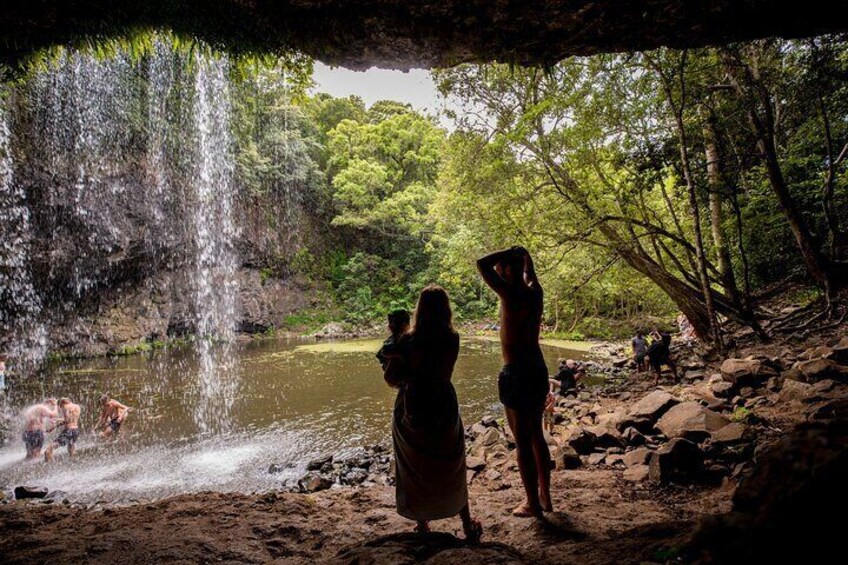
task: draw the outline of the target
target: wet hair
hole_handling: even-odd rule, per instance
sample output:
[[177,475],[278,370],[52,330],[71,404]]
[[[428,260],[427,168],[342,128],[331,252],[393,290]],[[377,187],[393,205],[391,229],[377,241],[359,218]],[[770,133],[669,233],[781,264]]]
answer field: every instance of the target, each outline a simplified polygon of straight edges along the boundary
[[452,323],[452,312],[448,295],[442,287],[437,285],[430,285],[421,290],[414,315],[412,334],[421,335],[430,337],[441,334],[451,334],[455,333]]
[[110,398],[107,394],[103,394],[99,397],[99,401],[102,405],[110,400]]
[[398,328],[410,325],[410,314],[407,310],[403,309],[395,309],[390,312],[387,316],[388,321],[389,325],[393,327]]
[[64,397],[59,400],[59,405],[61,405],[70,404],[71,402],[70,398]]
[[505,269],[509,266],[513,276],[518,277],[522,274],[524,266],[524,257],[517,251],[513,249],[512,253],[507,254],[501,262],[502,268]]
[[57,404],[57,403],[56,399],[52,397],[48,397],[42,402],[45,404]]

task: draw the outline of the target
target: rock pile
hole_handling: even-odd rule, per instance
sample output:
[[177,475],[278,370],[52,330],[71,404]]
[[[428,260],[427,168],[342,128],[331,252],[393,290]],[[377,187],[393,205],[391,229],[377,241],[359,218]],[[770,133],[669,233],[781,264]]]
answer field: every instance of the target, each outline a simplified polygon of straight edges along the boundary
[[[294,479],[286,480],[285,489],[294,492],[310,493],[328,489],[334,486],[369,486],[375,484],[393,484],[392,460],[389,451],[381,445],[376,445],[366,448],[359,448],[344,456],[325,455],[307,462],[305,473]],[[269,472],[276,474],[284,471],[285,467],[273,463],[269,468]]]

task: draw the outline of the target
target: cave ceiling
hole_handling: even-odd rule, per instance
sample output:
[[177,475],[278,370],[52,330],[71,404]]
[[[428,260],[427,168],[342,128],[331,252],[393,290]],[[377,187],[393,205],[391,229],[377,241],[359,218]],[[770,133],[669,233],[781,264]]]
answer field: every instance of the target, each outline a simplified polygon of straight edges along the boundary
[[803,3],[780,0],[427,0],[410,1],[388,0],[26,0],[3,0],[0,12],[0,61],[14,67],[43,48],[58,45],[75,45],[152,29],[168,29],[180,36],[202,39],[216,47],[239,53],[280,53],[290,49],[302,52],[326,63],[356,69],[378,66],[387,68],[442,67],[464,62],[501,62],[548,65],[572,55],[642,50],[663,46],[692,47],[766,37],[801,37],[848,30],[848,10],[842,1],[809,0]]

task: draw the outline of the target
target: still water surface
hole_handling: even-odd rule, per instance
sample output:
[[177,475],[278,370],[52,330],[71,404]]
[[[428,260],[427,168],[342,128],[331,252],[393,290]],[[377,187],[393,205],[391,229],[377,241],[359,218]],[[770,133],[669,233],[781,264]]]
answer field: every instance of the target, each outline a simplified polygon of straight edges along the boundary
[[[390,418],[395,392],[386,386],[374,354],[380,343],[376,339],[323,343],[300,340],[257,340],[229,345],[216,352],[218,364],[213,376],[203,375],[203,361],[192,349],[172,349],[144,355],[54,363],[40,378],[11,379],[3,410],[16,420],[22,408],[47,396],[69,397],[83,406],[82,433],[75,460],[69,460],[63,447],[51,465],[23,461],[24,449],[17,430],[0,450],[0,488],[8,490],[19,484],[33,484],[67,492],[71,500],[89,502],[100,500],[125,501],[207,490],[242,492],[262,491],[280,487],[283,481],[300,474],[308,460],[324,454],[340,454],[358,447],[378,443],[390,446]],[[498,343],[465,338],[453,378],[464,420],[469,423],[499,408],[496,379],[501,363]],[[104,443],[89,432],[97,420],[97,398],[104,391],[136,410],[127,419],[120,442]],[[549,369],[553,369],[558,357],[585,358],[585,353],[543,346]],[[294,466],[279,475],[267,472],[270,463]]]

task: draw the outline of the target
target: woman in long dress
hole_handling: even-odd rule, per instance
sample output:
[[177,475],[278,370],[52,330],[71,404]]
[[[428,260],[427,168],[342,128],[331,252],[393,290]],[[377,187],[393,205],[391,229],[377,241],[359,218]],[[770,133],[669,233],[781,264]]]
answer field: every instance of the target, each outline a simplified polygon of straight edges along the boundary
[[411,330],[401,338],[395,351],[389,356],[384,376],[388,384],[399,389],[393,413],[393,437],[396,462],[396,501],[399,514],[417,522],[416,532],[429,532],[429,521],[460,515],[467,540],[477,542],[483,532],[479,521],[471,519],[468,503],[464,434],[455,391],[451,379],[459,348],[459,337],[451,323],[452,315],[448,295],[440,286],[430,285],[421,292],[415,312]]

